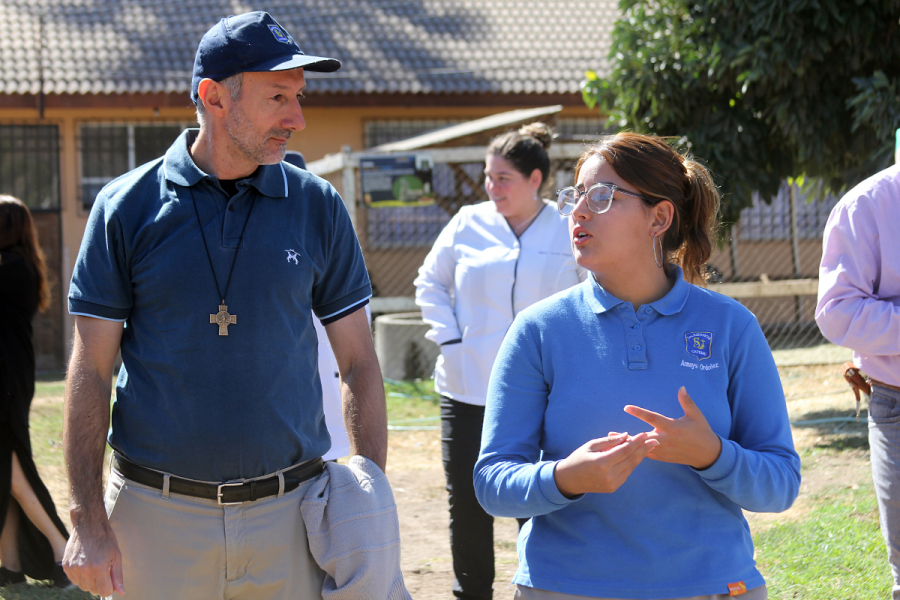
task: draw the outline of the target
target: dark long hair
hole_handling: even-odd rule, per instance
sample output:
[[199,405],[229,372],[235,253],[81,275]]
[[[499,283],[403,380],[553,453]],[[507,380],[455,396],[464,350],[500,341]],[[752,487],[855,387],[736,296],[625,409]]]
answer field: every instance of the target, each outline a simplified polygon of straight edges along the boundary
[[0,251],[15,253],[23,257],[37,276],[38,284],[39,310],[43,311],[49,306],[50,298],[49,283],[44,255],[38,243],[37,234],[31,214],[27,207],[21,201],[14,197],[0,194]]
[[667,259],[681,265],[686,281],[697,284],[704,284],[707,276],[705,266],[712,253],[713,244],[718,228],[718,211],[720,196],[709,172],[704,166],[688,155],[675,151],[666,139],[655,136],[624,132],[603,138],[580,157],[575,170],[576,181],[585,161],[595,155],[600,155],[617,174],[645,196],[647,205],[652,206],[664,200],[670,200],[675,208],[672,224],[662,237],[662,247]]

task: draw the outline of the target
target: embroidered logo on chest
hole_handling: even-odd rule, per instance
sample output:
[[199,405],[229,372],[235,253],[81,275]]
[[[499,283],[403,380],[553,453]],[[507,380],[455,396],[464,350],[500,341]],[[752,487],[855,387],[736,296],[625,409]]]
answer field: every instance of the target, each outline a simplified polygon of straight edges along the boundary
[[299,261],[298,259],[300,255],[298,252],[292,249],[288,249],[284,251],[286,251],[287,255],[286,259],[288,263],[292,262],[296,265],[299,265]]
[[686,347],[686,351],[690,354],[694,356],[699,360],[709,359],[711,355],[712,332],[690,332],[685,334]]

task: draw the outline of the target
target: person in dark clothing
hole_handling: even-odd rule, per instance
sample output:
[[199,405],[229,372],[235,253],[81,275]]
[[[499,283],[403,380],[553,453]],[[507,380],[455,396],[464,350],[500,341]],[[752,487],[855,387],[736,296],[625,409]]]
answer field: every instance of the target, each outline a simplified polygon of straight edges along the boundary
[[35,358],[33,344],[32,320],[38,310],[45,310],[49,302],[49,291],[43,255],[39,247],[31,214],[22,202],[10,196],[0,195],[0,566],[0,588],[25,582],[25,576],[40,580],[51,579],[55,586],[68,588],[72,586],[60,565],[69,533],[58,516],[50,495],[40,478],[32,458],[28,423],[30,406],[34,392]]

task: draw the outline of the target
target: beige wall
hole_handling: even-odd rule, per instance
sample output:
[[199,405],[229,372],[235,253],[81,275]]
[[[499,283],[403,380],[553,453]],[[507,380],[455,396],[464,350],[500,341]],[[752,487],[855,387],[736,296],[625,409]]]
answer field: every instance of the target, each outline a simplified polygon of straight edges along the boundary
[[[195,122],[195,116],[192,107],[175,108],[167,107],[120,108],[84,109],[55,108],[47,109],[43,120],[39,120],[34,109],[0,109],[0,124],[48,124],[60,126],[61,227],[62,235],[59,278],[63,302],[67,296],[72,267],[78,252],[86,224],[87,214],[82,208],[79,196],[80,170],[78,151],[78,127],[83,122]],[[344,145],[349,145],[354,152],[364,149],[365,121],[376,119],[402,120],[437,119],[474,119],[522,107],[513,106],[452,107],[448,106],[335,107],[312,106],[303,109],[307,124],[305,130],[295,135],[288,145],[289,149],[302,152],[308,161],[319,159],[327,154],[339,152]],[[591,117],[596,115],[585,107],[564,108],[563,117]],[[72,320],[64,310],[63,325],[66,353],[70,347]]]

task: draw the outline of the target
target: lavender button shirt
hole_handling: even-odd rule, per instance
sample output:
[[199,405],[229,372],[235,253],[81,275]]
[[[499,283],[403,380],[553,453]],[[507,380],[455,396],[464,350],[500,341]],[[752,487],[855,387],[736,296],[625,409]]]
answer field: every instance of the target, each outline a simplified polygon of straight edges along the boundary
[[825,228],[818,295],[815,319],[824,336],[834,343],[854,350],[854,363],[873,379],[900,387],[900,164],[880,172],[861,183],[844,196],[832,211]]

